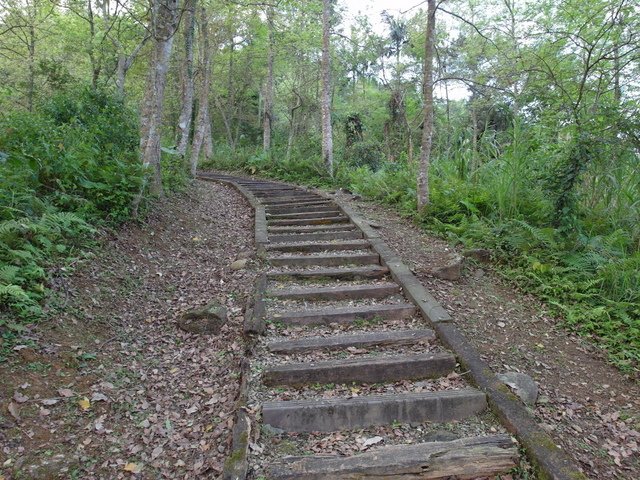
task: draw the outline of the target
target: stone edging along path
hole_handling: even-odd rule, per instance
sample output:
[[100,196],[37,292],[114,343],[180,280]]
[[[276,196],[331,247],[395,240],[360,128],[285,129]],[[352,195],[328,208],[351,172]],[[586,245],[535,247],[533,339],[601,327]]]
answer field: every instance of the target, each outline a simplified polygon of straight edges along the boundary
[[[201,173],[198,178],[229,184],[239,190],[251,204],[255,212],[255,242],[260,256],[275,252],[299,251],[303,240],[305,252],[314,252],[318,249],[339,250],[367,248],[378,256],[377,262],[370,261],[371,254],[358,267],[358,255],[325,254],[304,256],[293,253],[271,259],[273,264],[284,265],[283,278],[325,275],[336,279],[355,275],[359,278],[380,277],[378,270],[381,266],[428,322],[443,345],[451,351],[479,392],[472,389],[388,397],[375,398],[376,404],[399,402],[401,406],[383,405],[376,422],[395,421],[409,407],[407,402],[414,402],[420,418],[406,417],[409,422],[435,420],[425,413],[435,401],[443,417],[434,421],[445,421],[461,418],[446,405],[457,402],[454,397],[464,396],[468,415],[479,410],[487,403],[503,425],[517,438],[540,478],[567,480],[585,478],[546,432],[540,427],[521,401],[500,381],[453,323],[451,317],[385,243],[375,229],[348,207],[320,192],[295,187],[284,183],[233,176]],[[429,471],[436,475],[439,467],[436,463],[416,466],[416,457],[430,457],[433,447],[462,449],[456,442],[429,442],[421,445],[412,445],[411,455],[403,455],[401,446],[380,447],[379,456],[387,465],[376,464],[365,453],[350,457],[338,457],[344,477],[336,476],[336,459],[286,459],[271,470],[272,478],[347,478],[349,474],[398,475]],[[267,402],[263,404],[262,420],[287,431],[336,430],[369,425],[354,412],[365,409],[371,417],[374,398],[362,396],[357,399],[362,405],[336,400],[329,402]],[[247,410],[250,364],[248,359],[243,366],[243,375],[233,435],[232,453],[227,462],[223,479],[243,479],[247,476],[249,443],[252,433],[252,420]],[[337,382],[360,378],[349,369],[349,361],[359,373],[367,369],[356,360],[316,363],[313,372],[302,365],[288,364],[263,373],[263,378],[272,383],[303,383],[311,378],[329,378]],[[254,296],[245,315],[245,333],[251,336],[248,348],[251,352],[259,340],[257,335],[265,332],[267,285],[273,274],[259,276]],[[329,321],[347,322],[355,316],[362,319],[367,306],[336,313],[339,309],[271,315],[298,324],[325,324]],[[325,288],[290,290],[279,294],[294,298],[323,298],[330,294]],[[413,362],[434,378],[433,369],[445,371],[450,363],[446,358],[438,358],[443,367],[433,367],[429,359],[413,358]],[[375,316],[406,315],[392,304],[376,311]],[[376,295],[375,289],[360,288],[357,293],[347,292],[342,295],[370,295]],[[501,461],[498,448],[483,453],[483,459],[496,454],[496,465]],[[295,270],[296,265],[304,266],[311,263],[322,271]],[[383,361],[380,371],[389,376],[394,365]],[[338,336],[333,344],[349,343],[348,336]],[[378,373],[369,366],[368,375],[375,383]],[[340,244],[312,244],[306,239],[323,242],[329,240]],[[292,348],[316,348],[299,341]],[[441,472],[445,475],[460,474],[448,467]],[[395,465],[396,459],[403,459],[409,464]],[[467,463],[479,463],[477,458],[469,457]],[[493,448],[505,440],[496,437]],[[349,264],[349,269],[330,268]],[[298,425],[298,417],[309,425]],[[358,342],[367,342],[361,333]],[[381,339],[376,337],[375,343],[380,345]],[[404,369],[399,363],[398,373]],[[343,423],[349,417],[350,424]]]

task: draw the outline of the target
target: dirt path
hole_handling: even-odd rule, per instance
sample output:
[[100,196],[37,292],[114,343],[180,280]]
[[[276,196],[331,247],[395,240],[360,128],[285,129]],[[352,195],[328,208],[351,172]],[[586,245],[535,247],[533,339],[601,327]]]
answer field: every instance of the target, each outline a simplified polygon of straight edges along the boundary
[[[228,451],[243,343],[240,334],[246,295],[253,289],[255,263],[252,259],[246,268],[235,271],[228,268],[241,252],[253,252],[252,211],[242,196],[229,187],[200,181],[188,195],[174,197],[157,206],[147,224],[123,229],[69,279],[59,282],[58,297],[51,302],[51,318],[32,331],[33,344],[21,349],[11,361],[0,366],[0,479],[105,479],[128,478],[139,471],[135,478],[216,478]],[[198,336],[177,330],[175,321],[179,314],[214,300],[223,303],[230,319],[216,336]]]
[[444,266],[452,249],[442,240],[427,234],[389,208],[354,199],[351,195],[340,193],[337,197],[380,226],[379,230],[385,242],[396,251],[421,281],[452,316],[495,372],[518,371],[530,374],[539,384],[541,397],[535,409],[536,417],[566,451],[578,461],[590,478],[599,479],[640,479],[640,387],[636,380],[622,374],[604,360],[603,354],[592,345],[559,328],[557,320],[545,312],[542,304],[530,296],[516,291],[493,273],[489,265],[470,266],[459,281],[450,282],[434,278],[433,269]]

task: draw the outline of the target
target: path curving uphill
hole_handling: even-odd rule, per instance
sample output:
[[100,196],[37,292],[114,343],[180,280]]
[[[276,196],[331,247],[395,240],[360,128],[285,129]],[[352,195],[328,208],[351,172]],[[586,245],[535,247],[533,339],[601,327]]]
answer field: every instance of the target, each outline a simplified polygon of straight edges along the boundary
[[523,446],[539,477],[563,480],[584,478],[514,396],[497,379],[452,323],[450,317],[364,219],[321,193],[282,183],[227,175],[201,173],[199,178],[232,184],[245,195],[255,209],[256,245],[269,267],[257,283],[254,298],[247,310],[245,331],[251,338],[234,430],[233,451],[226,464],[224,479],[461,479],[490,478],[513,471],[520,463],[519,446]]

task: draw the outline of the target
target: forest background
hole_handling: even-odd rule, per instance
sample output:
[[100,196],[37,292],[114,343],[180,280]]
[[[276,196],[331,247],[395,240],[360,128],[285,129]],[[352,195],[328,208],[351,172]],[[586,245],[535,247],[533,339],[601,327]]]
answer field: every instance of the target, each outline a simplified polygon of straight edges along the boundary
[[[46,318],[46,300],[58,277],[71,274],[73,266],[89,256],[98,231],[113,228],[153,208],[153,197],[186,188],[198,168],[236,170],[319,187],[342,188],[390,205],[460,247],[490,249],[498,271],[509,281],[543,299],[565,326],[593,340],[621,370],[637,374],[640,364],[640,4],[630,0],[458,0],[418,2],[405,12],[387,11],[376,19],[347,10],[346,2],[281,0],[268,2],[208,0],[0,0],[0,329],[3,357],[31,323]],[[428,174],[429,195],[419,204],[417,177]],[[428,163],[423,157],[428,136]]]

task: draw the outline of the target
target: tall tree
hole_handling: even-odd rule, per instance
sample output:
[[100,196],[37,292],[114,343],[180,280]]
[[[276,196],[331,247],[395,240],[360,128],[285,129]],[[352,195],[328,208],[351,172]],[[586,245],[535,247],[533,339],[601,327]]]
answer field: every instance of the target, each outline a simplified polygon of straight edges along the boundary
[[194,96],[194,74],[193,72],[194,54],[195,12],[197,0],[186,0],[185,3],[183,19],[184,25],[184,56],[181,67],[181,111],[178,123],[178,137],[177,150],[180,155],[184,156],[186,152],[190,135],[193,110]]
[[331,8],[331,0],[323,0],[322,23],[323,28],[322,43],[321,80],[322,80],[321,97],[322,146],[322,157],[327,170],[332,177],[333,175],[333,144],[331,114],[331,76],[330,53]]
[[198,110],[195,127],[190,159],[190,171],[192,176],[196,175],[199,157],[204,144],[206,154],[211,150],[207,140],[210,136],[209,96],[209,92],[211,84],[211,59],[210,30],[207,11],[203,5],[200,10],[200,22],[199,26],[200,30],[200,81],[198,97]]
[[140,145],[143,164],[152,169],[150,187],[150,193],[161,196],[163,192],[160,159],[161,154],[160,141],[164,103],[165,89],[174,36],[178,25],[178,6],[179,0],[151,0],[151,28],[153,44],[153,49],[150,66],[150,71],[147,79],[146,92],[142,108],[140,125],[141,131]]
[[417,183],[417,202],[419,211],[423,209],[429,204],[429,172],[433,139],[434,117],[433,78],[433,65],[435,46],[436,0],[428,0],[427,19],[423,73],[423,127],[420,158]]
[[264,94],[263,132],[263,148],[266,153],[270,149],[271,145],[273,118],[274,86],[274,51],[275,47],[274,32],[274,6],[267,6],[267,13],[268,40],[267,65],[267,78],[265,83]]

